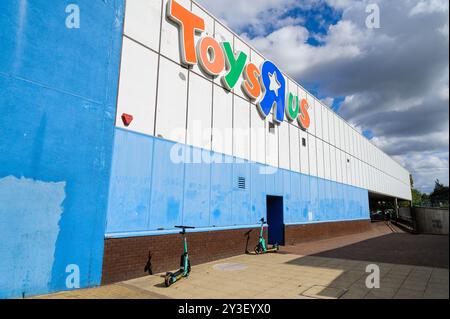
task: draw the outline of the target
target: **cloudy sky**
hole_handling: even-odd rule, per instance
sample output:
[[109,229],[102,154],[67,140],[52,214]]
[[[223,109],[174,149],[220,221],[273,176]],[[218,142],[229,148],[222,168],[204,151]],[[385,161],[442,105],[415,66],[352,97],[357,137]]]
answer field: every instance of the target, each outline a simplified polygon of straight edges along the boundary
[[[202,5],[224,21],[228,26],[247,40],[306,88],[331,107],[387,153],[396,159],[413,173],[416,188],[428,192],[432,190],[436,178],[448,185],[449,165],[449,0],[257,0],[247,1],[225,0],[198,0]],[[366,26],[367,6],[375,2],[380,10],[380,28],[371,29]]]

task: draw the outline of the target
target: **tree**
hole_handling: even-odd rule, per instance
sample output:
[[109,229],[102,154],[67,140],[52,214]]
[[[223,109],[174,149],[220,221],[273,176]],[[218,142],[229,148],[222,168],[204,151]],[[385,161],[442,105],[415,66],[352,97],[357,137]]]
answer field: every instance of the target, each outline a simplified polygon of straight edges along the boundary
[[429,196],[431,200],[449,200],[449,187],[444,185],[440,183],[440,182],[438,178],[435,182],[435,187],[433,191]]

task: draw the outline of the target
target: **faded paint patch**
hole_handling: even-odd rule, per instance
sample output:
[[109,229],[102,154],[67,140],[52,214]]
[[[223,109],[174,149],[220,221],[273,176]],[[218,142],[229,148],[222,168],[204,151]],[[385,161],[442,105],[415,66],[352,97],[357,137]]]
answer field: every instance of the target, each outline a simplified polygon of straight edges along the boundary
[[1,236],[0,255],[0,298],[25,295],[30,292],[46,291],[50,280],[54,257],[56,242],[59,232],[58,224],[63,211],[62,204],[65,198],[65,182],[44,182],[22,177],[20,179],[13,176],[8,176],[0,180],[0,232]]

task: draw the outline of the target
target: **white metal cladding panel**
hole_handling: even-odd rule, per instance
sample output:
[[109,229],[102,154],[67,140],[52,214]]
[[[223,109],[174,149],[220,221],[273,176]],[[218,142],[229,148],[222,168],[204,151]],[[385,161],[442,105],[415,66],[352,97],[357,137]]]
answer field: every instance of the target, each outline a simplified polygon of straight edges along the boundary
[[198,75],[192,72],[191,71],[189,78],[188,111],[187,109],[187,144],[210,150],[211,148],[211,131],[212,97],[213,83]]
[[250,157],[250,104],[247,100],[243,99],[236,95],[234,95],[233,127],[233,155],[240,158],[245,159],[249,159]]
[[160,65],[157,109],[156,118],[156,130],[155,135],[166,139],[182,143],[185,143],[186,116],[187,96],[188,70],[164,58],[160,58]]
[[266,163],[271,166],[278,167],[279,163],[278,158],[279,160],[278,153],[278,142],[279,126],[275,124],[273,131],[269,131],[269,122],[272,121],[272,115],[274,114],[269,114],[269,115],[266,119]]
[[[232,48],[234,47],[233,40],[234,37],[232,33],[216,20],[215,23],[215,31],[214,38],[220,43],[225,42],[229,42]],[[222,76],[226,74],[226,70],[222,72],[223,73],[214,79],[215,83],[219,85],[223,86],[221,79]]]
[[342,120],[335,114],[332,115],[334,115],[333,118],[334,124],[333,122],[334,132],[334,139],[335,145],[337,148],[341,148],[341,144],[340,129],[340,123],[338,123]]
[[[310,161],[311,157],[309,153],[309,150],[313,150],[308,146],[311,141],[309,137],[310,135],[304,131],[300,129],[300,137],[299,141],[300,145],[300,168],[302,173],[305,174],[310,174]],[[306,145],[305,147],[303,144],[303,139],[305,139]],[[313,175],[311,172],[311,176],[316,174],[316,168]],[[314,148],[314,152],[315,152],[315,147]],[[314,158],[315,158],[315,154],[314,153]],[[314,145],[315,146],[315,142]]]
[[349,155],[347,155],[347,159],[349,159],[349,161],[347,161],[347,180],[349,185],[354,185],[354,178],[353,161],[353,157]]
[[329,113],[328,119],[329,127],[329,136],[330,144],[332,145],[336,145],[335,128],[335,116],[334,112],[330,110]]
[[319,103],[315,103],[315,99],[309,94],[307,94],[307,99],[309,104],[313,106],[314,112],[314,117],[316,130],[315,131],[315,135],[318,139],[323,137],[322,130],[322,108],[320,104]]
[[335,164],[336,177],[336,181],[340,183],[343,183],[343,178],[342,161],[341,150],[337,148],[335,150],[336,166]]
[[345,139],[345,146],[344,150],[348,153],[350,153],[350,131],[349,127],[347,123],[344,123]]
[[[161,33],[161,48],[160,53],[174,61],[180,62],[180,52],[179,30],[177,25],[172,22],[168,22],[166,16],[167,5],[167,1],[164,1],[163,10],[163,14],[164,20],[162,24]],[[180,0],[177,2],[186,8],[191,9],[191,2],[186,0]],[[152,30],[147,30],[150,32]]]
[[318,177],[323,178],[325,177],[324,155],[324,143],[322,140],[318,139],[316,140],[317,160],[317,173]]
[[287,123],[282,123],[279,127],[279,162],[280,160],[279,167],[281,168],[289,170],[290,169],[290,165],[289,160],[290,160],[289,151],[289,126],[291,126]]
[[363,185],[363,170],[362,166],[363,164],[361,160],[358,160],[358,186],[361,188],[365,187]]
[[158,55],[142,46],[124,37],[123,41],[122,60],[120,70],[120,77],[116,119],[116,126],[121,127],[125,127],[121,118],[122,114],[126,113],[133,116],[133,120],[127,128],[130,130],[150,135],[154,135],[154,122],[156,94]]
[[326,179],[330,180],[331,178],[331,161],[330,150],[330,146],[328,143],[324,143],[323,149],[324,155],[324,175]]
[[299,130],[293,125],[289,124],[285,123],[289,128],[290,153],[290,168],[292,171],[299,172],[301,171],[300,166],[300,157],[301,139],[299,135]]
[[154,0],[150,1],[142,0],[135,0],[133,1],[126,1],[125,19],[124,28],[124,34],[131,38],[132,38],[157,52],[159,51],[159,45],[161,21],[162,0]]
[[[196,33],[195,37],[195,41],[196,45],[201,38],[205,36],[209,36],[213,37],[214,35],[214,26],[215,22],[213,18],[206,12],[193,2],[192,5],[192,12],[201,17],[204,19],[205,26],[205,30],[201,35]],[[212,79],[212,76],[209,75],[204,72],[197,64],[193,66],[192,70],[198,74],[209,79]]]
[[345,123],[342,119],[340,122],[339,120],[339,126],[340,138],[341,142],[340,149],[344,151],[346,150],[346,140],[345,127]]
[[342,183],[347,184],[348,184],[347,167],[346,157],[346,153],[345,152],[340,150],[339,152],[341,160],[340,161],[341,166],[340,166],[342,177]]
[[[247,64],[250,60],[250,47],[238,38],[234,36],[234,51],[237,56],[238,52],[242,52],[246,54],[247,56]],[[242,74],[239,78],[239,79],[234,88],[235,93],[242,97],[246,99],[248,99],[247,95],[243,92],[241,85],[242,85],[243,78]]]
[[355,139],[356,141],[355,135],[356,137],[356,132],[351,126],[350,129],[350,142],[351,140],[350,147],[350,154],[355,157],[357,156],[356,143]]
[[362,162],[361,165],[361,170],[362,184],[362,188],[368,189],[367,176],[367,164],[364,162]]
[[337,164],[336,153],[336,149],[334,146],[330,146],[330,160],[331,176],[331,180],[336,181],[337,181]]
[[330,142],[329,131],[329,123],[328,119],[329,115],[329,111],[327,107],[326,107],[317,100],[316,100],[315,104],[320,103],[322,109],[322,124],[323,136],[323,140],[326,142]]
[[[307,143],[308,150],[309,164],[309,174],[313,176],[318,176],[317,173],[317,146],[316,137],[310,134],[307,134],[308,138]],[[301,157],[305,156],[303,152],[301,150]],[[301,165],[303,162],[301,158],[301,160]],[[303,173],[303,169],[302,167],[302,171]]]
[[232,149],[233,133],[232,129],[233,125],[233,94],[227,91],[220,86],[214,85],[213,90],[213,116],[212,149],[214,151],[228,155],[232,155]]
[[260,115],[256,105],[251,104],[250,108],[251,108],[250,114],[251,120],[251,143],[250,147],[251,151],[251,160],[257,162],[265,164],[266,162],[266,145],[265,136],[266,138],[265,130],[266,130],[265,126],[265,122]]

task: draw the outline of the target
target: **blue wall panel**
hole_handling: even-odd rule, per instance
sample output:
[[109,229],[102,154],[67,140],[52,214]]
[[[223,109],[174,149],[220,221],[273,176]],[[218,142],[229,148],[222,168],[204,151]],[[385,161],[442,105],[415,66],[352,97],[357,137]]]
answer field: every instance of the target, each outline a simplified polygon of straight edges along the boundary
[[151,194],[151,215],[149,219],[149,230],[166,229],[173,229],[173,226],[182,224],[183,201],[184,191],[185,165],[172,161],[171,156],[171,150],[174,145],[181,148],[182,152],[189,152],[189,147],[173,143],[159,139],[154,139],[154,152]]
[[113,140],[113,134],[123,14],[123,1],[104,1],[78,0],[81,12],[81,29],[66,29],[66,1],[0,1],[0,204],[0,225],[8,225],[0,233],[0,298],[36,294],[66,289],[67,265],[76,265],[79,269],[81,287],[100,285],[104,235]]
[[[134,132],[116,134],[111,184],[117,179],[114,175],[123,171],[121,161],[116,159],[127,158],[126,154],[119,155],[115,152],[130,152],[130,146],[121,146],[122,143],[132,144],[132,140],[141,141],[132,147],[146,149],[143,162],[148,161],[148,165],[139,164],[136,168],[136,176],[138,170],[142,170],[142,178],[147,182],[138,187],[132,183],[124,188],[142,187],[144,192],[150,192],[149,225],[142,223],[138,229],[149,231],[159,230],[163,233],[173,229],[176,224],[192,225],[204,230],[223,227],[257,225],[259,219],[266,216],[266,195],[283,196],[284,206],[284,222],[292,224],[360,219],[368,219],[368,194],[366,190],[282,169],[267,169],[267,166],[219,154],[213,154],[214,158],[222,160],[211,163],[191,163],[192,152],[210,152],[148,136],[129,139]],[[129,214],[125,211],[113,210],[112,207],[123,207],[118,203],[110,206],[108,221],[120,221],[124,215]],[[131,231],[130,225],[134,226],[135,221],[123,221],[122,230],[118,225],[114,227],[114,231]],[[187,154],[185,162],[173,161],[170,153]],[[240,188],[238,182],[239,177],[245,179],[245,186]],[[147,181],[151,179],[152,184],[149,191]],[[151,178],[148,170],[148,166],[152,166]],[[113,235],[108,225],[109,236]],[[137,198],[132,192],[131,198]],[[110,185],[112,190],[117,186]],[[110,197],[115,193],[111,190]],[[136,204],[130,202],[131,207]]]
[[[187,163],[185,166],[184,197],[184,207],[182,220],[184,225],[199,227],[208,227],[210,224],[210,190],[211,168],[210,164],[202,163]],[[210,153],[210,151],[200,150],[189,146],[189,149],[198,151],[200,154],[205,153]]]
[[153,148],[154,141],[146,136],[125,131],[120,129],[115,131],[114,151],[112,163],[112,170],[111,175],[108,207],[107,232],[136,231],[140,231],[147,230],[147,226],[150,214],[150,201],[152,174]]
[[255,163],[250,165],[251,169],[251,183],[250,187],[251,191],[251,205],[250,224],[257,223],[261,218],[266,216],[266,177],[264,173],[266,169],[265,165]]
[[[250,183],[251,177],[250,166],[249,162],[245,160],[237,159],[233,166],[233,189],[232,212],[232,225],[246,225],[253,224],[256,222],[251,220],[251,204],[250,202],[251,194],[250,190],[251,182]],[[245,178],[245,189],[238,188],[238,178]]]
[[233,189],[233,158],[230,156],[223,156],[223,163],[211,163],[211,186],[210,209],[210,220],[211,226],[223,226],[232,225],[232,211]]

